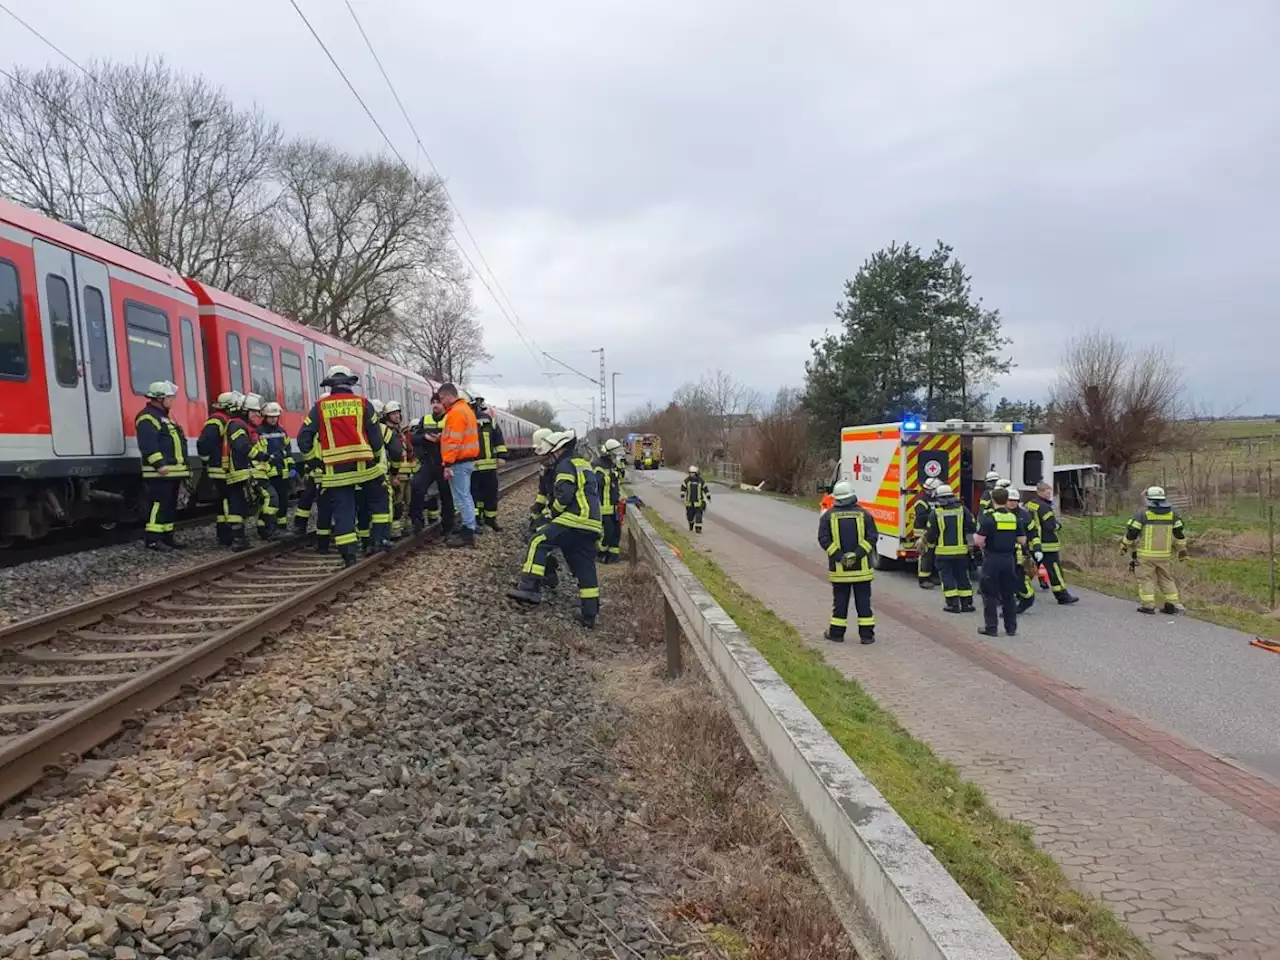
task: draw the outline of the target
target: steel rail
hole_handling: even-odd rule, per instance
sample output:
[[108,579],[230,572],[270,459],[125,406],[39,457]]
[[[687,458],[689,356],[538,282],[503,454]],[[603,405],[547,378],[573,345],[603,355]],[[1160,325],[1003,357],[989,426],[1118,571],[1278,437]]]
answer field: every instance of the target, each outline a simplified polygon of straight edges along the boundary
[[[390,551],[377,553],[348,568],[342,568],[252,616],[175,653],[153,652],[165,661],[90,700],[76,703],[53,719],[0,745],[0,803],[10,800],[50,774],[68,771],[83,755],[177,695],[198,685],[228,664],[241,661],[247,653],[300,618],[378,574],[386,563],[407,556],[438,536],[438,523],[395,544]],[[0,638],[12,649],[23,649],[41,641],[26,642],[21,633],[25,627],[43,639],[159,597],[236,572],[248,564],[300,543],[301,537],[258,548],[143,585],[21,623],[0,632]],[[504,469],[503,493],[538,474],[539,466],[522,462]]]

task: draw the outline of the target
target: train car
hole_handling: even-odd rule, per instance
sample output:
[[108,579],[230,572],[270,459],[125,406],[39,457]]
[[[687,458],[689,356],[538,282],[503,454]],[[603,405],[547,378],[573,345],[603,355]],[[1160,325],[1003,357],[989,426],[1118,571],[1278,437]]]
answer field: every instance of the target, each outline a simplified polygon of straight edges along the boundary
[[207,411],[207,395],[196,340],[199,313],[196,299],[181,276],[134,253],[15,204],[0,199],[0,545],[44,536],[51,528],[89,521],[109,524],[140,516],[140,464],[133,424],[149,382],[166,379],[179,385],[172,414],[189,438],[189,457],[194,458],[194,440]]
[[[104,526],[141,519],[141,468],[133,424],[150,382],[169,379],[179,387],[171,415],[188,437],[188,459],[198,480],[201,466],[194,447],[212,398],[226,390],[256,392],[283,405],[282,424],[294,437],[320,390],[326,368],[343,363],[360,376],[359,391],[371,397],[401,402],[407,420],[423,415],[438,385],[393,362],[168,269],[71,225],[0,199],[0,546],[43,537],[53,528],[93,522]],[[496,409],[512,457],[530,452],[533,424]]]

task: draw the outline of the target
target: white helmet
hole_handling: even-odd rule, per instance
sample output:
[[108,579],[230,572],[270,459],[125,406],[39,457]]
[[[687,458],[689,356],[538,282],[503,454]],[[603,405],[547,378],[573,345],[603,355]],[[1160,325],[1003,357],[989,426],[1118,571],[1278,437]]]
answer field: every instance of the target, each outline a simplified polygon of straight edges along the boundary
[[1155,485],[1148,488],[1145,492],[1145,496],[1148,501],[1155,502],[1161,502],[1167,499],[1167,494],[1163,487]]
[[842,503],[850,501],[856,502],[857,498],[852,484],[847,480],[840,480],[832,487],[832,495],[837,502]]
[[263,404],[261,396],[255,393],[251,393],[244,396],[241,406],[245,410],[251,412],[261,412],[263,409]]
[[1021,498],[1021,493],[1016,487],[1008,487],[1008,500],[1011,502],[1020,502]]
[[168,397],[175,397],[177,394],[177,386],[171,382],[166,380],[152,382],[149,386],[146,393],[146,397],[153,399],[158,399]]
[[230,410],[236,408],[243,399],[242,395],[236,391],[227,391],[219,394],[214,405],[217,409]]
[[278,417],[283,414],[283,410],[280,404],[274,401],[271,401],[262,406],[262,414],[266,417]]
[[933,493],[936,499],[946,499],[954,496],[954,491],[949,485],[940,483],[934,488]]
[[568,429],[559,433],[548,439],[551,446],[552,452],[557,452],[577,440],[576,432],[572,429]]
[[688,473],[696,474],[700,473],[700,468],[696,465],[690,465],[688,469]]
[[992,471],[986,474],[985,480],[989,483],[997,483],[1001,478],[998,472]]
[[402,405],[399,401],[392,400],[385,403],[382,408],[382,415],[385,416],[393,413],[402,411]]
[[1011,481],[1008,479],[1000,478],[996,484],[996,488],[1011,488]]
[[924,481],[923,486],[926,491],[935,492],[940,485],[940,481],[936,478],[930,477]]
[[533,433],[533,449],[536,456],[545,456],[549,454],[554,450],[555,442],[558,438],[558,433],[547,428],[541,428]]
[[374,398],[370,401],[374,409],[376,415],[381,416],[384,408],[384,402],[380,399]]
[[358,379],[352,372],[348,366],[341,364],[334,364],[328,368],[324,379],[327,381],[340,381],[348,383],[353,383]]
[[602,448],[604,453],[611,454],[623,447],[622,443],[616,439],[610,438],[605,441]]

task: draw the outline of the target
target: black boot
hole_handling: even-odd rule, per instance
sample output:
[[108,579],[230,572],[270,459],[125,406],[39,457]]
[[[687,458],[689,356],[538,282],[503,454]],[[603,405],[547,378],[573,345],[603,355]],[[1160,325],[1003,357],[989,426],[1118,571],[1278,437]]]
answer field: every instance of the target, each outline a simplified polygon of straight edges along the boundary
[[845,638],[843,631],[839,633],[834,632],[833,628],[829,628],[823,633],[823,638],[829,641],[834,642],[843,643]]
[[349,568],[358,564],[360,560],[353,547],[348,546],[340,549],[340,553],[345,568]]
[[177,542],[173,533],[167,533],[160,539],[164,546],[170,550],[182,550],[186,548],[185,544]]
[[316,553],[322,555],[330,553],[330,540],[329,536],[323,535],[316,535],[315,549]]
[[1072,604],[1078,602],[1080,598],[1064,590],[1063,592],[1056,594],[1057,603],[1064,605]]
[[425,521],[420,518],[412,520],[413,533],[416,535],[423,533],[425,529]]
[[307,533],[308,523],[308,518],[295,517],[292,522],[292,529],[295,534],[304,535]]
[[1017,602],[1016,609],[1017,613],[1021,615],[1027,611],[1034,603],[1035,598],[1033,596],[1026,598],[1019,598]]
[[1173,603],[1165,603],[1162,608],[1162,613],[1169,615],[1174,615],[1182,612],[1184,608],[1181,605]]
[[962,612],[962,608],[958,600],[953,598],[946,601],[944,608],[944,612],[955,614],[958,614]]
[[960,604],[960,613],[971,613],[976,612],[976,608],[972,599],[962,598]]
[[476,546],[476,531],[466,527],[461,527],[456,534],[450,536],[446,542],[447,546],[453,548],[470,548]]
[[864,645],[874,644],[875,640],[875,635],[874,628],[870,627],[859,628],[860,643]]
[[1154,615],[1157,611],[1152,607],[1140,606],[1137,608],[1137,612],[1148,615]]
[[507,596],[521,602],[535,604],[542,603],[539,579],[530,575],[523,573],[516,585],[507,591]]
[[935,585],[928,577],[918,578],[918,586],[922,589],[934,589]]
[[148,537],[144,541],[144,548],[150,551],[159,553],[168,552],[166,546],[158,539]]
[[483,523],[495,532],[501,532],[501,528],[497,521],[496,517],[486,517]]
[[997,637],[999,634],[998,628],[992,628],[984,625],[976,631],[981,635],[991,637]]
[[233,531],[233,536],[232,551],[238,553],[250,549],[250,545],[242,528]]

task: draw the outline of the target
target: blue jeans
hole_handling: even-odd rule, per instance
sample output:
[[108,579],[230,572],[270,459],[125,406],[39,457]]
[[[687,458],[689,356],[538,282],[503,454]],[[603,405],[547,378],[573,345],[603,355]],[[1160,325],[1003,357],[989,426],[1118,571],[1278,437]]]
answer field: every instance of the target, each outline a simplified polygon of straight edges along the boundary
[[471,482],[474,466],[473,462],[469,461],[452,465],[452,477],[450,483],[454,504],[461,519],[462,526],[474,532],[476,528],[476,518],[475,505],[471,489]]

